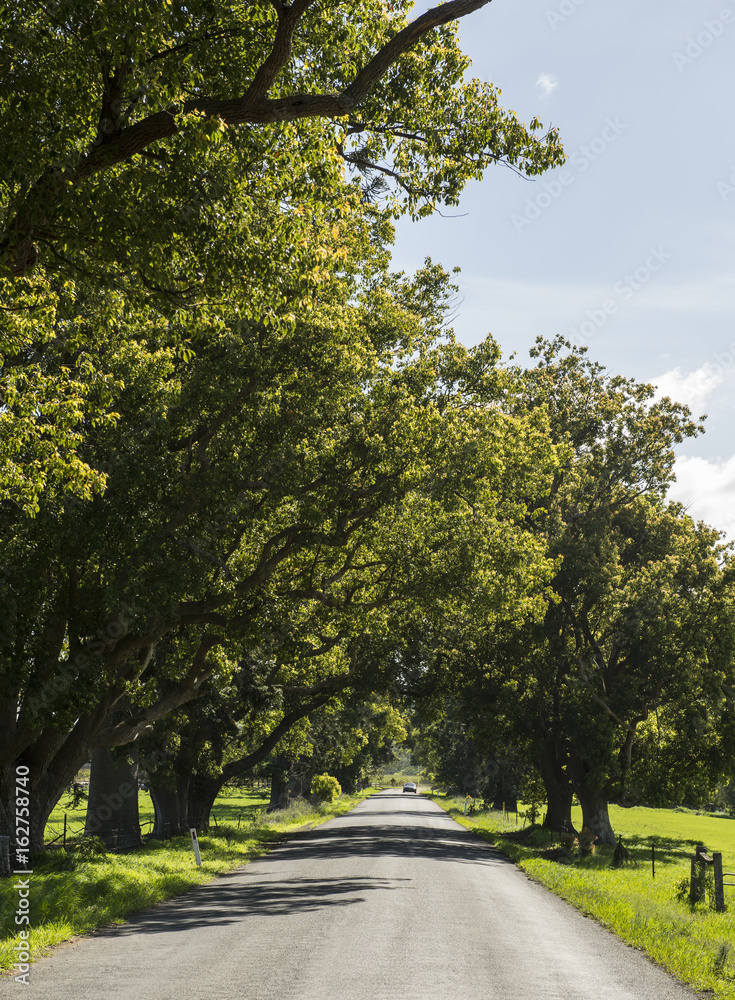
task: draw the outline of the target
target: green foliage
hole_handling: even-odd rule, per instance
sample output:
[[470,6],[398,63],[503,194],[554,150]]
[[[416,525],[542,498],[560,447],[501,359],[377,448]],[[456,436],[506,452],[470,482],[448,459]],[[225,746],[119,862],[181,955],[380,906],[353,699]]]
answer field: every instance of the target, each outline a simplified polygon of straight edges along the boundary
[[86,787],[79,782],[75,781],[69,790],[71,793],[71,797],[66,804],[67,809],[76,810],[83,803],[87,801],[88,797],[88,792]]
[[78,859],[86,861],[107,856],[108,851],[105,844],[99,837],[93,836],[84,836],[73,845],[72,849]]
[[544,612],[496,620],[489,630],[456,629],[442,658],[436,657],[435,680],[459,706],[468,736],[483,749],[512,747],[542,772],[547,783],[572,782],[586,809],[585,823],[601,836],[613,838],[603,816],[606,799],[676,801],[696,788],[697,775],[713,786],[730,767],[733,745],[732,699],[735,628],[732,594],[732,556],[713,529],[693,522],[680,507],[664,500],[673,472],[673,444],[699,432],[687,409],[666,399],[651,403],[652,388],[609,373],[560,339],[535,347],[536,366],[524,374],[516,412],[547,410],[551,437],[560,450],[560,465],[535,526],[546,556],[556,564],[551,586],[543,592]]
[[[483,81],[463,79],[468,62],[459,49],[455,24],[438,24],[398,57],[384,47],[408,23],[409,1],[360,0],[344,17],[321,5],[306,5],[300,16],[278,17],[272,3],[196,2],[188,5],[98,4],[91,0],[58,0],[49,7],[19,0],[3,20],[2,46],[6,84],[0,104],[0,199],[6,224],[1,244],[7,264],[19,271],[30,268],[38,252],[55,267],[97,270],[112,282],[137,272],[135,284],[176,294],[229,269],[238,260],[238,210],[245,206],[244,224],[249,228],[282,201],[293,210],[315,208],[340,194],[345,167],[359,172],[351,187],[361,192],[360,174],[379,173],[390,188],[390,208],[421,216],[438,203],[454,204],[467,180],[479,178],[487,166],[498,161],[531,175],[564,161],[556,132],[541,136],[538,119],[526,126],[498,106],[498,91]],[[251,255],[257,241],[248,239],[242,252]]]
[[311,794],[319,800],[327,802],[334,802],[341,795],[342,791],[341,787],[337,779],[325,773],[313,776],[311,784]]
[[691,877],[684,875],[674,883],[674,897],[678,902],[683,903],[688,902],[690,898],[691,884]]
[[[465,605],[485,621],[517,605],[532,610],[549,567],[527,526],[558,462],[541,413],[510,413],[515,377],[499,372],[496,344],[465,351],[444,327],[453,291],[447,273],[429,262],[414,278],[388,273],[391,217],[455,203],[464,185],[497,161],[532,176],[564,159],[557,136],[502,110],[492,86],[466,77],[450,3],[404,35],[411,4],[360,0],[345,17],[315,3],[280,11],[272,3],[119,4],[61,0],[43,6],[20,0],[2,22],[0,41],[5,82],[0,101],[0,535],[3,545],[0,594],[5,612],[0,648],[1,723],[18,733],[3,769],[52,725],[62,749],[33,776],[43,795],[32,819],[36,847],[61,779],[85,760],[90,746],[124,745],[213,684],[201,712],[209,735],[190,751],[200,777],[213,780],[251,748],[277,741],[306,714],[349,685],[385,691],[376,645],[388,646],[412,616],[444,616]],[[165,722],[155,738],[171,772],[184,744]],[[0,795],[0,828],[9,827],[7,781]],[[129,709],[113,724],[107,715],[124,700]],[[181,727],[196,728],[193,710]]]
[[[355,214],[349,238],[363,272],[326,283],[305,316],[251,322],[232,301],[207,314],[187,359],[175,347],[186,316],[168,320],[154,309],[117,298],[119,327],[95,343],[95,370],[109,372],[109,407],[115,419],[88,427],[82,451],[89,466],[106,471],[107,489],[93,504],[47,498],[33,521],[4,508],[7,609],[0,650],[8,706],[15,697],[30,733],[45,722],[85,733],[82,743],[70,741],[82,764],[89,741],[121,745],[199,692],[212,677],[225,715],[230,690],[245,708],[227,724],[246,747],[268,736],[311,702],[380,673],[378,688],[389,684],[382,658],[413,617],[451,615],[461,607],[486,620],[517,607],[531,607],[549,567],[527,526],[558,461],[546,439],[543,413],[510,416],[499,404],[514,391],[514,380],[499,369],[497,348],[489,343],[467,352],[441,330],[452,289],[445,273],[430,263],[412,280],[374,265],[368,212]],[[105,713],[124,693],[131,707],[125,720],[108,725]],[[221,766],[223,749],[214,725],[207,773]],[[43,365],[72,348],[59,336],[44,355]],[[70,303],[70,329],[84,321]],[[274,286],[279,261],[269,260]],[[335,247],[346,233],[327,238]]]
[[[497,105],[499,92],[484,82],[463,79],[468,62],[459,49],[455,25],[438,23],[399,58],[391,56],[358,96],[336,109],[327,106],[335,93],[354,88],[358,74],[406,24],[410,3],[362,0],[344,17],[310,4],[291,25],[280,24],[271,3],[100,4],[92,0],[57,0],[46,6],[21,0],[5,9],[0,34],[4,84],[0,98],[0,401],[0,500],[30,516],[73,497],[88,503],[105,491],[110,472],[131,457],[107,436],[107,455],[95,454],[102,430],[126,419],[111,396],[151,358],[130,358],[126,340],[158,352],[163,407],[177,403],[165,376],[197,359],[202,342],[216,343],[220,352],[247,324],[262,331],[310,314],[331,290],[362,269],[366,255],[384,264],[392,214],[427,214],[439,203],[455,204],[464,185],[498,161],[532,176],[564,161],[556,132],[541,137],[537,120],[527,127]],[[160,411],[143,417],[146,435],[163,430]],[[248,357],[233,351],[232,366],[248,371]],[[385,207],[368,204],[379,189],[381,180]],[[113,360],[106,349],[114,344],[124,356]],[[361,228],[363,247],[355,254],[355,237]],[[283,404],[276,389],[270,405]]]
[[519,799],[526,807],[526,815],[532,825],[540,818],[547,800],[546,790],[540,776],[534,771],[529,769],[521,781],[518,792]]

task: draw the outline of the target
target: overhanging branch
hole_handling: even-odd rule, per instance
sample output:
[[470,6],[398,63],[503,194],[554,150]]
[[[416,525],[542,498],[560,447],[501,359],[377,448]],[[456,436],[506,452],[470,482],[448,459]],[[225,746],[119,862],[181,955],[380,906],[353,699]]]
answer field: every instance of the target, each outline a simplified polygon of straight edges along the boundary
[[36,181],[24,203],[10,223],[0,244],[0,271],[21,277],[34,267],[38,256],[36,241],[51,237],[49,215],[54,206],[61,202],[70,188],[141,153],[151,145],[176,133],[180,116],[197,114],[206,119],[218,119],[228,125],[261,125],[318,117],[333,118],[346,116],[363,100],[394,64],[426,34],[435,28],[468,15],[488,4],[492,0],[452,0],[427,11],[400,31],[383,46],[342,92],[327,94],[296,94],[269,100],[267,93],[290,58],[292,37],[299,21],[314,0],[295,0],[291,5],[275,4],[279,22],[271,51],[257,71],[244,96],[225,99],[197,97],[153,114],[131,125],[101,136],[74,167],[63,171],[50,167]]

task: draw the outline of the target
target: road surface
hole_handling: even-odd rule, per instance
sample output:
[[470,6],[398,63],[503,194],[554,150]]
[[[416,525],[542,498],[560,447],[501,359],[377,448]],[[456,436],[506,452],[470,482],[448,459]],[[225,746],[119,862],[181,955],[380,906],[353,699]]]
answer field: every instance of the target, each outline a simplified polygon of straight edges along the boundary
[[696,996],[611,935],[530,880],[501,855],[453,822],[438,806],[420,796],[390,791],[371,797],[347,815],[292,839],[261,859],[96,936],[59,948],[51,957],[32,965],[30,987],[1,980],[0,995],[26,1000],[437,1000],[689,1000]]

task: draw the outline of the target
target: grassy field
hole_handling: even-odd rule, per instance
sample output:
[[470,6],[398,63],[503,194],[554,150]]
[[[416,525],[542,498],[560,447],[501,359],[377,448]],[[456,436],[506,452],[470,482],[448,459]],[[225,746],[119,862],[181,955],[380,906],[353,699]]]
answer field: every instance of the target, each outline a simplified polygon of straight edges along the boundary
[[[246,792],[239,789],[224,789],[216,801],[213,812],[215,823],[233,823],[250,821],[255,811],[264,809],[268,801],[269,792],[264,789],[260,791],[255,789]],[[86,812],[86,802],[81,803],[76,809],[72,808],[70,796],[64,795],[53,811],[46,828],[45,840],[47,844],[53,841],[60,845],[63,835],[65,814],[67,819],[67,835],[71,840],[83,834]],[[139,791],[139,812],[141,828],[144,835],[150,831],[154,816],[154,808],[148,792]]]
[[[259,791],[230,793],[218,799],[213,810],[218,825],[199,838],[203,864],[199,869],[195,863],[189,835],[164,842],[149,840],[143,849],[128,854],[86,855],[58,849],[34,857],[30,888],[30,953],[34,960],[51,946],[111,923],[122,923],[126,917],[214,878],[267,852],[275,843],[297,830],[319,824],[344,813],[374,790],[368,789],[356,796],[342,796],[334,803],[313,807],[301,800],[284,810],[264,815],[267,799]],[[17,942],[15,919],[18,897],[14,879],[0,880],[0,969],[11,969],[17,959],[12,945]],[[63,828],[63,813],[67,812],[67,832],[70,837],[83,825],[85,807],[75,810],[62,806],[52,816],[47,831],[48,840]],[[141,793],[141,823],[152,816],[152,807],[147,793]]]
[[[433,796],[461,824],[499,846],[530,875],[583,912],[595,918],[632,945],[646,952],[653,960],[696,988],[712,991],[713,1000],[735,1000],[735,888],[724,889],[728,912],[719,915],[704,902],[693,907],[676,899],[677,885],[689,877],[689,858],[697,844],[704,843],[710,851],[722,852],[724,871],[735,872],[735,820],[687,811],[610,807],[611,821],[616,833],[622,837],[635,863],[618,869],[611,868],[613,848],[599,847],[592,856],[580,857],[575,849],[566,859],[558,844],[552,845],[549,833],[536,830],[523,836],[523,819],[489,810],[463,817],[463,800]],[[572,815],[576,827],[581,828],[581,812]],[[651,848],[655,848],[655,878],[651,866]]]

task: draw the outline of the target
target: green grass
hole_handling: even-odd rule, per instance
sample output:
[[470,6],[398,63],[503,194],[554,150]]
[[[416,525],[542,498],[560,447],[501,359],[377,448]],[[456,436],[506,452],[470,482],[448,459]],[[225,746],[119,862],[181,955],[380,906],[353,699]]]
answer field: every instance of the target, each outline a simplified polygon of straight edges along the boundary
[[[239,819],[246,823],[256,810],[265,808],[268,801],[268,795],[264,790],[224,789],[216,801],[213,811],[216,823],[225,822],[237,823]],[[86,801],[74,809],[70,807],[71,797],[64,795],[51,814],[45,833],[45,841],[48,845],[54,839],[60,845],[64,827],[64,816],[67,816],[67,835],[70,840],[83,835],[86,813]],[[144,835],[150,831],[154,816],[154,808],[148,792],[139,791],[139,812],[141,828]]]
[[[75,809],[71,807],[71,795],[65,794],[57,804],[49,818],[45,833],[45,841],[48,845],[52,840],[59,846],[62,841],[65,814],[67,819],[67,839],[72,840],[83,835],[86,813],[86,801],[82,803]],[[154,816],[154,811],[149,792],[139,791],[139,811],[141,828],[144,835],[151,830],[151,826]]]
[[[514,814],[486,811],[463,817],[463,799],[433,796],[457,821],[494,843],[534,878],[583,912],[590,915],[684,981],[698,989],[711,991],[715,1000],[735,1000],[735,888],[724,889],[729,911],[718,915],[704,903],[693,908],[675,899],[677,883],[689,876],[689,858],[697,844],[703,842],[710,851],[721,851],[725,871],[735,871],[735,820],[687,811],[610,807],[611,823],[637,862],[637,867],[610,868],[613,848],[601,847],[584,859],[573,851],[571,865],[549,859],[551,848],[549,833],[535,829],[526,842],[515,840],[512,835],[522,828],[523,819],[517,828]],[[652,877],[651,846],[656,851],[656,875]],[[581,813],[576,810],[572,817],[576,827],[581,827]]]
[[401,770],[396,770],[385,773],[376,780],[376,784],[383,788],[396,787],[400,787],[407,782],[413,782],[420,784],[427,782],[425,776],[414,768],[408,768]]
[[[267,800],[259,792],[227,794],[218,799],[213,810],[218,825],[199,838],[202,857],[201,869],[195,865],[190,836],[163,841],[148,840],[142,850],[125,854],[85,857],[59,848],[33,858],[33,874],[30,878],[30,951],[34,960],[51,946],[111,923],[122,923],[125,918],[235,868],[267,852],[273,844],[299,829],[319,824],[350,809],[374,790],[368,789],[356,796],[342,796],[334,803],[315,807],[299,800],[287,809],[265,815]],[[15,917],[18,898],[13,879],[0,880],[0,969],[11,969],[16,961],[13,945],[17,940]],[[63,827],[63,812],[67,811],[67,834],[83,825],[84,807],[74,810],[61,808],[51,817],[49,829]],[[150,797],[141,792],[141,812],[143,820],[145,801],[150,807]]]

